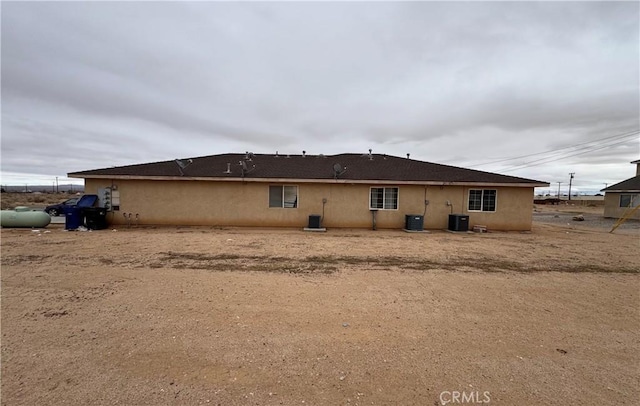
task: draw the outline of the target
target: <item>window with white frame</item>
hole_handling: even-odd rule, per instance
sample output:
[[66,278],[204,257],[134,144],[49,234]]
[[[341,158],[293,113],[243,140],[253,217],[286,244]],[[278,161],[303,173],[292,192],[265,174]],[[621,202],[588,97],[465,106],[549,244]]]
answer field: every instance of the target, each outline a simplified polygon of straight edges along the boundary
[[372,187],[370,190],[370,209],[396,210],[398,207],[399,187],[386,187],[382,188]]
[[470,189],[469,192],[468,211],[474,211],[495,212],[496,210],[497,190],[491,189]]
[[619,199],[619,207],[623,208],[634,207],[639,204],[640,204],[640,195],[636,194],[621,194]]
[[298,196],[298,186],[276,185],[270,185],[269,188],[269,208],[297,208]]

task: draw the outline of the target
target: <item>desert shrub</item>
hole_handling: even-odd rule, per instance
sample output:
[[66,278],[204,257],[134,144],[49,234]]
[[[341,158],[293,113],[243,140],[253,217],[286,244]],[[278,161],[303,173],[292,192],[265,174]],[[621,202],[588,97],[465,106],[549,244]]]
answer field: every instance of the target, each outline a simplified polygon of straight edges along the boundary
[[1,210],[12,209],[18,206],[37,206],[42,207],[51,204],[59,203],[69,198],[75,196],[64,193],[38,194],[22,193],[8,192],[10,193],[3,193],[0,202]]

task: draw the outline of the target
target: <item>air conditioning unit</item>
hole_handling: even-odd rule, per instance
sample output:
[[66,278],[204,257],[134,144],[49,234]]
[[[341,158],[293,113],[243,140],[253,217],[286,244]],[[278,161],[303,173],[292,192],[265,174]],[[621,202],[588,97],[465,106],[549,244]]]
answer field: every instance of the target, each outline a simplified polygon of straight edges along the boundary
[[450,231],[463,232],[467,232],[469,228],[469,216],[460,214],[449,214],[448,230]]
[[423,231],[424,223],[424,217],[425,216],[421,215],[409,214],[411,215],[405,215],[405,230],[416,231]]
[[317,229],[321,228],[321,215],[309,215],[308,226],[309,229]]

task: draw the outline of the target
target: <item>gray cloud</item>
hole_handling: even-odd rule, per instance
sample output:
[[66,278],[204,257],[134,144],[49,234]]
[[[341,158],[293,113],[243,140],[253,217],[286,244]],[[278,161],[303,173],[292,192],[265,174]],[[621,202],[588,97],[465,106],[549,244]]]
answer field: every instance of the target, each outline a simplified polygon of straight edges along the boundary
[[[540,3],[429,2],[425,3],[112,3],[4,3],[2,13],[2,169],[5,182],[8,174],[21,173],[53,177],[72,171],[98,167],[245,150],[298,153],[302,150],[329,153],[374,150],[386,153],[463,166],[485,160],[516,156],[598,139],[640,128],[639,3],[544,2]],[[513,174],[553,181],[570,170],[586,174],[597,182],[629,177],[628,161],[639,158],[638,139],[630,137],[627,143],[558,163],[526,168]],[[481,168],[498,171],[510,169],[506,164]]]

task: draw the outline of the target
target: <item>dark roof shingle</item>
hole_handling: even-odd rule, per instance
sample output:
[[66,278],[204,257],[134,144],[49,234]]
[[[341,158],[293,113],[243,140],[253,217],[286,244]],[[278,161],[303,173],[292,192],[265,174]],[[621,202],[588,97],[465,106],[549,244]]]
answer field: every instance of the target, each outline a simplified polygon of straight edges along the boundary
[[[334,155],[293,155],[251,154],[251,160],[246,162],[249,171],[244,177],[252,178],[326,180],[335,179],[334,165],[339,164],[347,169],[338,178],[344,180],[412,181],[451,182],[532,184],[532,186],[543,186],[549,183],[529,179],[451,166],[380,154],[358,154],[349,153]],[[191,158],[192,162],[182,170],[175,160],[91,170],[69,173],[71,177],[90,178],[94,176],[178,177],[242,178],[242,161],[246,159],[246,154],[222,154]],[[230,165],[230,173],[226,173]]]
[[630,191],[636,192],[640,192],[640,175],[628,179],[601,190],[603,191],[612,192]]

